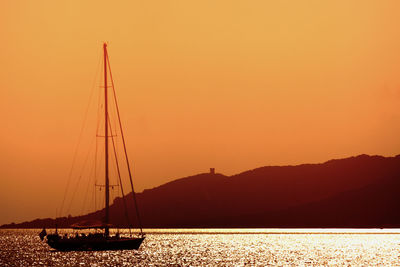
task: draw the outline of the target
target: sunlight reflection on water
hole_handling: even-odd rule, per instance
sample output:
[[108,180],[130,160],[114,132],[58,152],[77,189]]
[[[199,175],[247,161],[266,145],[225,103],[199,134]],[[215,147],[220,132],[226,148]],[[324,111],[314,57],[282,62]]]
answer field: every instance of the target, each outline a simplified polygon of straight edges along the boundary
[[18,229],[20,230],[0,230],[0,266],[129,266],[133,265],[152,266],[176,265],[183,266],[214,266],[218,265],[227,266],[234,266],[253,265],[257,266],[272,265],[383,265],[400,266],[400,229],[263,229],[146,229],[147,237],[139,251],[61,252],[52,251],[45,243],[41,242],[37,234],[40,230]]

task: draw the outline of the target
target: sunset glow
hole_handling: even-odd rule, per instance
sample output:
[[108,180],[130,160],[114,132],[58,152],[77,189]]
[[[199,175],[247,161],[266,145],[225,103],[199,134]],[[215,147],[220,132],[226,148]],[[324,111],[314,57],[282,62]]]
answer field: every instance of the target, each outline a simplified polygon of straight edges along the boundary
[[265,165],[287,165],[318,162],[361,154],[398,155],[400,150],[400,1],[306,1],[248,1],[128,1],[113,3],[106,1],[27,1],[3,1],[0,5],[0,31],[2,38],[0,45],[0,109],[2,123],[0,165],[0,224],[54,216],[61,202],[86,110],[88,119],[77,165],[82,164],[96,125],[97,103],[101,82],[100,66],[103,41],[107,42],[130,158],[133,163],[134,179],[137,191],[157,186],[173,179],[208,171],[209,167],[216,167],[216,172],[230,175]]

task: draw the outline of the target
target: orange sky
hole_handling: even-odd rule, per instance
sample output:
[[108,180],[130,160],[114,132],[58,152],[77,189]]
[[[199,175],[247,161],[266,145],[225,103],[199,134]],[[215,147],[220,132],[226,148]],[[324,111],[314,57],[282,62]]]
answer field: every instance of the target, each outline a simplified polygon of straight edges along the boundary
[[[0,107],[2,128],[0,146],[0,223],[18,222],[39,217],[54,217],[62,199],[80,129],[100,60],[102,41],[107,42],[131,159],[134,163],[135,183],[139,191],[159,185],[172,179],[207,171],[210,166],[227,175],[266,165],[280,165],[316,162],[365,153],[392,156],[400,153],[400,1],[306,1],[264,1],[116,1],[41,1],[1,1],[0,6]],[[97,122],[89,117],[88,124]],[[100,80],[95,82],[97,92]]]

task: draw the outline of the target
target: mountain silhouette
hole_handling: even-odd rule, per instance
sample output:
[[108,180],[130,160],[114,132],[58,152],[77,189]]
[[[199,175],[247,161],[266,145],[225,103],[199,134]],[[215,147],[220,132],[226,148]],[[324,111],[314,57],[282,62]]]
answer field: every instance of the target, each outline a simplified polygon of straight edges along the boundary
[[[154,188],[145,190],[136,195],[143,227],[153,228],[232,227],[381,227],[400,227],[400,217],[396,209],[400,199],[400,156],[389,157],[361,155],[354,157],[332,160],[319,164],[306,164],[294,166],[269,166],[247,171],[231,176],[216,173],[205,173],[178,179]],[[123,227],[128,225],[123,210],[123,198],[116,198],[110,208],[111,223]],[[81,216],[57,219],[58,227],[66,227],[75,222],[88,219],[101,219],[104,215],[104,210]],[[30,222],[3,225],[4,228],[23,227],[23,228],[54,227],[55,223],[53,219],[38,219]],[[126,196],[132,220],[137,222],[131,195]]]

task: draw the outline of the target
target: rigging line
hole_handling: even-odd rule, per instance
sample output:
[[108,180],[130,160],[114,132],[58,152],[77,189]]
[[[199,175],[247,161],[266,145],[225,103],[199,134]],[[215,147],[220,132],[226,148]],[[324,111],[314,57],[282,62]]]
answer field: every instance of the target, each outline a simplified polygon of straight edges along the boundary
[[92,101],[93,94],[95,86],[95,82],[97,79],[98,74],[101,64],[101,56],[99,56],[97,69],[96,69],[89,98],[89,101],[85,111],[84,119],[82,123],[81,129],[79,135],[77,145],[76,145],[73,157],[72,164],[68,176],[67,185],[65,189],[64,194],[59,213],[60,216],[62,216],[62,213],[66,197],[71,180],[72,174],[76,160],[79,147],[82,139],[82,135],[85,128],[89,108]]
[[98,166],[102,166],[101,161],[98,165],[99,158],[98,160],[98,148],[99,144],[97,136],[99,135],[99,131],[101,119],[99,118],[101,118],[100,114],[101,114],[101,106],[102,101],[101,100],[101,96],[104,94],[99,93],[98,96],[97,118],[97,122],[95,136],[96,136],[95,159],[95,174],[94,181],[95,179],[94,194],[94,208],[95,212],[97,210],[96,201],[96,191],[97,177],[97,173],[99,173]]
[[[95,167],[96,165],[94,161],[94,164],[92,166],[88,176],[89,176],[88,182],[87,184],[86,191],[83,203],[82,210],[82,214],[84,214],[85,209],[87,201],[88,194],[89,190],[89,186],[91,181],[91,178],[94,171],[95,173]],[[97,151],[97,146],[96,149]]]
[[92,142],[90,146],[89,150],[84,161],[83,166],[80,173],[77,184],[74,191],[71,199],[70,204],[67,210],[66,209],[67,213],[70,211],[72,204],[74,198],[78,189],[83,173],[86,166],[86,164],[88,160],[91,150],[92,147],[94,142],[93,143],[93,139]]
[[[98,138],[94,138],[96,139],[95,150],[95,159],[94,166],[95,164],[94,171],[94,184],[98,183],[97,182],[97,165],[98,157],[97,159],[98,151]],[[96,133],[97,135],[97,130]]]
[[[101,120],[100,118],[102,103],[101,99],[103,95],[104,94],[99,93],[98,96],[97,115],[97,121],[95,133],[96,138],[95,153],[95,161],[94,166],[95,164],[94,171],[94,183],[95,185],[93,191],[93,198],[92,202],[94,210],[95,212],[97,209],[97,201],[96,192],[97,192],[96,188],[97,180],[98,166],[98,139],[97,137],[99,133],[100,126]],[[99,62],[102,63],[102,59],[103,57],[102,53],[99,53],[100,57]],[[100,69],[101,65],[100,63],[100,67],[97,69]],[[96,87],[101,87],[100,85]],[[101,161],[100,163],[99,165],[101,165]]]
[[[122,194],[122,197],[124,205],[125,210],[125,214],[129,228],[129,233],[131,236],[131,224],[129,218],[128,210],[124,193],[121,177],[119,165],[115,146],[114,137],[111,137],[113,147],[114,155],[116,163],[116,167],[118,175],[120,185]],[[110,120],[108,120],[109,122],[110,129],[112,132],[111,128],[111,125]]]
[[97,122],[95,136],[98,136],[99,134],[100,124],[101,120],[100,119],[101,105],[100,103],[101,99],[100,95],[102,94],[99,94],[98,101],[97,116]]
[[[99,170],[104,164],[104,158],[102,157],[99,158],[101,159],[96,159],[96,162],[98,162],[97,167]],[[101,208],[101,201],[99,204],[99,209],[97,206],[97,202],[96,204],[97,198],[95,195],[95,207],[94,205],[95,211],[96,211]],[[97,189],[96,190],[97,181],[97,175],[95,178],[95,184],[94,189],[96,195]],[[103,146],[102,149],[100,152],[100,154],[104,154],[103,153],[105,149]],[[98,173],[101,173],[99,172],[101,171],[97,170]],[[100,186],[100,190],[101,192],[101,188]],[[97,138],[96,139],[97,141]]]
[[115,89],[111,70],[109,58],[107,53],[107,60],[110,77],[111,82],[113,91],[114,99],[115,104],[118,117],[118,120],[120,128],[123,145],[124,149],[125,157],[127,165],[130,181],[132,192],[132,196],[133,198],[136,211],[136,214],[138,221],[141,235],[143,235],[142,225],[139,213],[137,201],[135,193],[132,179],[132,175],[130,167],[127,153],[125,140],[123,132],[121,120],[117,101]]

